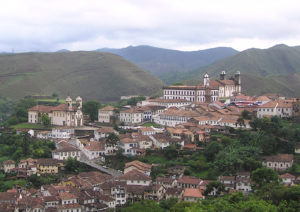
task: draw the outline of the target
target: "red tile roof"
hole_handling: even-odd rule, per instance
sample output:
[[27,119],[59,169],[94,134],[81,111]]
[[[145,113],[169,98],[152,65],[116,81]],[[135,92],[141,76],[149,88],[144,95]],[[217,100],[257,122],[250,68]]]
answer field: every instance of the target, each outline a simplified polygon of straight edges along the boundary
[[182,196],[187,197],[202,198],[203,198],[203,196],[201,190],[197,188],[186,188],[184,192],[184,195]]
[[146,181],[150,181],[151,179],[152,178],[144,174],[139,171],[135,170],[131,170],[133,171],[127,172],[127,173],[123,175],[118,178],[120,180],[135,180]]

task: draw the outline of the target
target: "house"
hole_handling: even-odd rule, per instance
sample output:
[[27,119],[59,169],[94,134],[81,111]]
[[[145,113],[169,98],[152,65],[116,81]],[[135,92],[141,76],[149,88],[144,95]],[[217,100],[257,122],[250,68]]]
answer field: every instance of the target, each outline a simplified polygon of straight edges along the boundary
[[118,135],[118,132],[116,131],[111,127],[102,127],[94,131],[94,139],[96,140],[100,140],[102,138],[107,138],[109,135],[114,133],[114,134]]
[[43,196],[44,201],[46,210],[48,208],[52,208],[57,207],[58,203],[59,205],[59,200],[60,200],[58,196]]
[[169,187],[171,188],[167,188],[165,194],[165,199],[176,198],[180,200],[183,198],[184,191],[185,190],[181,188],[177,188]]
[[45,140],[50,138],[51,136],[51,131],[36,131],[35,135],[36,133],[36,138]]
[[199,116],[201,115],[197,112],[193,110],[179,109],[175,107],[170,107],[172,108],[169,108],[162,113],[155,116],[154,118],[154,122],[161,125],[166,126],[173,127],[179,124],[186,123],[189,119],[194,118]]
[[168,175],[171,177],[175,179],[179,179],[183,177],[185,169],[185,166],[176,165],[178,166],[169,167],[168,170]]
[[138,136],[134,136],[134,138],[138,143],[138,147],[141,149],[147,149],[152,148],[153,143],[150,137],[148,136],[141,135],[139,134]]
[[[154,146],[158,148],[162,148],[161,149],[168,147],[170,145],[172,138],[170,138],[167,134],[163,133],[159,133],[155,134],[151,136],[148,137],[152,140]],[[179,141],[180,143],[180,140]]]
[[75,157],[78,160],[80,160],[80,150],[77,148],[71,145],[64,141],[60,143],[60,145],[61,147],[52,151],[52,158],[54,159],[63,160],[67,160],[69,157],[74,159]]
[[121,206],[125,205],[127,196],[127,189],[126,182],[122,181],[117,181],[113,180],[113,181],[104,182],[104,183],[100,185],[101,190],[105,195],[109,195],[115,199],[116,205],[117,206]]
[[[182,107],[190,105],[191,103],[190,101],[183,99],[167,99],[158,98],[154,99],[151,99],[145,100],[140,103],[141,106],[145,106],[152,105],[161,106],[166,108],[173,107]],[[161,112],[159,112],[155,114],[152,114],[152,119],[153,117],[153,116],[158,114]]]
[[139,201],[145,199],[148,193],[149,194],[151,191],[151,186],[135,185],[128,185],[126,186],[127,192],[127,200],[125,201],[130,202]]
[[279,176],[282,180],[283,184],[287,185],[288,186],[293,185],[296,178],[295,176],[288,173],[284,173],[286,174],[283,174]]
[[141,172],[134,169],[117,178],[117,180],[122,181],[126,181],[127,185],[136,185],[145,186],[149,186],[152,181],[150,177]]
[[113,198],[108,195],[104,195],[98,192],[96,192],[97,197],[99,202],[104,204],[108,206],[110,208],[115,208],[116,206],[116,202],[114,198]]
[[120,149],[121,147],[124,151],[123,154],[129,156],[134,156],[135,154],[135,153],[132,148],[134,147],[138,147],[138,142],[132,138],[131,137],[128,137],[120,139]]
[[139,130],[139,132],[143,135],[147,136],[155,134],[157,132],[151,127],[141,127]]
[[151,189],[147,196],[147,198],[154,200],[159,201],[162,199],[163,199],[164,195],[165,195],[166,189],[163,185],[159,184],[153,184],[151,187]]
[[90,141],[92,142],[88,142],[83,149],[83,151],[88,158],[89,159],[101,158],[105,155],[105,150],[104,143],[102,143],[98,141]]
[[294,114],[293,107],[293,103],[289,101],[283,100],[276,100],[274,101],[270,101],[262,105],[258,106],[257,113],[257,118],[270,117],[274,116],[285,117],[292,117]]
[[58,174],[59,172],[59,168],[63,167],[64,166],[63,162],[55,159],[47,158],[40,158],[42,159],[38,159],[36,165],[37,163],[37,175],[50,174]]
[[70,192],[59,192],[59,195],[58,195],[62,205],[71,204],[79,203],[78,202],[78,197],[74,194]]
[[156,184],[162,185],[166,188],[168,188],[175,187],[177,184],[177,180],[171,178],[161,177],[157,177],[155,181]]
[[113,106],[107,106],[98,110],[98,122],[103,123],[111,123],[112,121],[112,117],[116,116],[115,115],[115,110],[117,109]]
[[76,106],[72,106],[72,99],[68,96],[66,99],[66,104],[61,104],[57,106],[50,106],[38,105],[28,109],[28,123],[42,123],[42,115],[45,114],[50,118],[50,121],[52,125],[64,126],[72,126],[76,127],[79,126],[83,126],[82,100],[79,96],[76,99]]
[[161,113],[165,110],[166,107],[157,105],[145,105],[147,106],[142,106],[139,108],[143,113],[143,120],[146,121],[153,121],[153,117],[156,115],[160,114]]
[[219,176],[219,181],[225,185],[225,189],[230,190],[234,190],[235,188],[235,182],[236,184],[235,176]]
[[30,176],[36,174],[37,172],[36,164],[37,160],[36,159],[28,158],[29,159],[21,160],[18,164],[17,171],[17,175],[20,177]]
[[291,154],[277,154],[279,155],[268,156],[264,156],[263,159],[262,165],[272,169],[274,170],[283,171],[290,167],[292,167],[293,163],[293,158],[295,157]]
[[177,99],[187,100],[194,103],[205,102],[209,103],[212,102],[217,101],[221,98],[229,98],[235,95],[239,95],[241,92],[241,79],[239,70],[236,72],[234,76],[230,77],[229,79],[225,79],[226,75],[225,71],[222,71],[220,75],[220,79],[216,80],[210,80],[209,75],[206,73],[203,78],[203,83],[196,86],[178,85],[174,85],[163,87],[163,99],[174,99],[179,100]]
[[144,174],[148,176],[150,176],[152,165],[147,164],[137,160],[131,162],[129,162],[125,164],[124,173],[125,174],[133,170],[135,170],[139,171]]
[[12,160],[6,160],[8,161],[4,161],[2,164],[2,168],[5,174],[6,173],[10,173],[15,167],[15,162]]
[[183,200],[186,201],[192,202],[196,202],[200,199],[204,199],[204,197],[201,190],[198,188],[186,188],[184,189]]
[[121,123],[125,123],[127,125],[133,125],[137,124],[142,123],[143,119],[143,111],[139,109],[141,108],[136,107],[132,107],[128,110],[122,111],[120,113],[120,121]]
[[178,185],[178,187],[183,188],[200,188],[200,187],[202,180],[199,178],[198,178],[191,176],[183,176],[182,178],[178,179],[177,183]]
[[70,139],[75,133],[75,132],[74,128],[66,127],[66,126],[64,127],[59,127],[53,128],[51,132],[50,137],[56,139]]
[[250,178],[240,177],[237,176],[236,179],[236,190],[239,191],[243,192],[244,194],[248,194],[248,193],[253,190],[252,189],[251,185],[253,184]]

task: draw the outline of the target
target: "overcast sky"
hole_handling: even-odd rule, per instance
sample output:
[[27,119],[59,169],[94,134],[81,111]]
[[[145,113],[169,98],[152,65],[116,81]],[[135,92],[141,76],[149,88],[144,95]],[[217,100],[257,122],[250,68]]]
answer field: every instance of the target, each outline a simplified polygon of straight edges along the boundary
[[184,50],[196,50],[222,46],[229,46],[239,50],[255,47],[260,48],[267,48],[280,43],[284,43],[291,46],[300,45],[300,1],[282,0],[178,0],[65,0],[2,0],[0,8],[0,51],[16,52],[31,51],[55,51],[60,49],[79,50],[92,50],[105,47],[120,48],[132,45],[150,45],[165,48]]

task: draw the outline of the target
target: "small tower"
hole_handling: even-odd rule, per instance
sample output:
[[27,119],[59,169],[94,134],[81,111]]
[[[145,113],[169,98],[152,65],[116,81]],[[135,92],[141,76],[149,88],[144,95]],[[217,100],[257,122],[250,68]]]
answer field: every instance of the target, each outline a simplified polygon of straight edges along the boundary
[[225,70],[223,70],[220,75],[220,80],[225,80],[226,73]]
[[210,79],[209,80],[209,75],[206,73],[204,76],[204,87],[209,87],[209,83]]
[[82,99],[79,95],[76,99],[76,106],[78,110],[81,110],[82,108]]
[[237,94],[241,94],[241,80],[240,71],[237,71],[234,76],[234,80]]
[[67,109],[69,111],[73,110],[72,109],[72,100],[69,95],[66,99]]

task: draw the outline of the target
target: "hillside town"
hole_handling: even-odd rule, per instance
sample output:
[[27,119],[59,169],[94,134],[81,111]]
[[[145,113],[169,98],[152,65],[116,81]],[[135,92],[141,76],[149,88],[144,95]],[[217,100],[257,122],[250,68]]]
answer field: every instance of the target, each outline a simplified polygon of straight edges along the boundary
[[[299,99],[283,97],[275,94],[267,94],[260,96],[248,96],[243,94],[241,78],[239,70],[234,76],[226,77],[226,71],[221,71],[219,79],[211,80],[208,74],[203,75],[203,83],[196,86],[180,85],[173,85],[162,88],[163,96],[154,98],[145,98],[132,105],[117,106],[108,104],[97,109],[97,120],[93,121],[83,112],[84,97],[76,97],[74,102],[69,95],[63,103],[55,106],[43,105],[36,105],[28,109],[28,125],[42,125],[49,119],[48,128],[17,128],[15,134],[28,135],[29,139],[37,139],[43,142],[50,141],[56,146],[51,152],[52,158],[26,158],[16,161],[10,159],[2,162],[2,172],[6,178],[17,179],[28,179],[33,176],[57,176],[69,169],[68,164],[74,161],[87,166],[92,170],[64,175],[51,184],[45,184],[35,188],[29,185],[24,186],[16,184],[11,188],[0,193],[0,211],[68,212],[113,211],[133,203],[148,199],[158,202],[175,198],[179,201],[194,202],[212,197],[239,192],[246,196],[252,193],[258,183],[253,176],[253,170],[267,168],[278,174],[281,185],[290,188],[300,183],[300,176],[291,172],[300,153],[300,143],[293,143],[293,152],[286,153],[260,152],[256,160],[251,163],[255,168],[238,165],[233,162],[216,172],[208,168],[201,168],[201,172],[210,172],[214,174],[202,176],[192,171],[204,166],[199,158],[196,165],[181,165],[196,162],[191,158],[205,155],[207,163],[209,157],[213,161],[218,152],[211,151],[212,143],[226,147],[226,142],[231,143],[245,132],[254,132],[258,129],[268,131],[256,123],[260,121],[279,123],[279,120],[292,120],[299,112]],[[167,167],[153,157],[166,157],[170,162]],[[121,97],[126,100],[140,96]],[[290,145],[286,139],[282,139],[286,144]],[[6,133],[4,128],[1,132]]]

